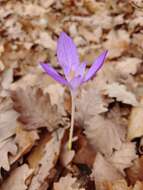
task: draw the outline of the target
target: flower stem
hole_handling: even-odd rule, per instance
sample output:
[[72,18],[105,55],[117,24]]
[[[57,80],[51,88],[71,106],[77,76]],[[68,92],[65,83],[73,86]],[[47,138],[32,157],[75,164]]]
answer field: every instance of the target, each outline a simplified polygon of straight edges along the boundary
[[69,134],[68,149],[69,150],[73,149],[72,148],[73,133],[74,127],[74,122],[75,108],[75,94],[71,91],[72,106],[71,111],[71,125]]

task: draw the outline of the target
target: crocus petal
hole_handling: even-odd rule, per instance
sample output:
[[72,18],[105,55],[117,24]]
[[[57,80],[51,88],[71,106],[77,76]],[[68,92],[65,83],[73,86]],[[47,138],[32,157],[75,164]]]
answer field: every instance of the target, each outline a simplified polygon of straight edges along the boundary
[[92,65],[90,69],[88,71],[85,77],[84,82],[87,81],[96,74],[97,71],[101,68],[103,64],[105,59],[108,52],[109,51],[106,51],[102,53],[95,61]]
[[72,91],[75,91],[79,86],[82,82],[83,81],[83,77],[79,76],[74,78],[69,82],[69,86]]
[[84,62],[78,66],[75,71],[76,72],[75,76],[82,76],[83,78],[84,75],[87,63],[85,62]]
[[67,81],[59,74],[58,74],[56,70],[52,68],[49,64],[42,63],[40,64],[47,74],[53,78],[55,80],[64,85],[67,85]]
[[62,32],[60,35],[57,46],[57,56],[59,64],[60,64],[64,71],[66,77],[66,79],[69,74],[72,66],[73,68],[76,67],[79,63],[79,59],[76,46],[75,45],[73,41],[66,33]]

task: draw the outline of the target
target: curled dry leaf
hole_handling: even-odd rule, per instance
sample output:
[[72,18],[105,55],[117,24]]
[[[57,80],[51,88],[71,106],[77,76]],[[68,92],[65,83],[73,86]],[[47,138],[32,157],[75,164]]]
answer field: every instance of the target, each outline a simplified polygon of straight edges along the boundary
[[77,184],[77,179],[76,178],[69,175],[68,175],[64,177],[61,177],[59,181],[59,182],[54,183],[54,187],[53,190],[86,190],[84,188],[80,188],[78,182]]
[[137,106],[138,104],[138,102],[136,98],[135,94],[127,90],[126,86],[118,83],[116,82],[109,84],[105,86],[105,90],[104,94],[107,95],[112,98],[116,98],[116,100],[124,103],[127,104],[134,106]]
[[27,87],[26,91],[20,88],[15,91],[12,91],[11,95],[14,103],[14,109],[21,114],[19,116],[18,118],[20,122],[21,121],[24,125],[24,128],[29,130],[31,129],[35,129],[43,127],[47,127],[49,131],[52,131],[59,126],[62,122],[62,118],[60,114],[57,111],[56,105],[52,106],[51,107],[50,98],[48,94],[46,94],[44,95],[42,90],[38,88],[39,89],[35,88]]
[[98,151],[102,153],[107,157],[112,155],[113,151],[114,150],[119,150],[122,144],[121,138],[118,132],[118,130],[115,124],[110,120],[104,118],[104,117],[97,115],[95,115],[92,119],[88,120],[85,125],[85,133],[90,144],[91,144],[95,151]]
[[93,167],[93,176],[95,180],[95,184],[97,189],[104,190],[105,190],[104,183],[108,182],[108,181],[112,182],[113,181],[118,180],[123,178],[122,174],[109,162],[100,154],[98,153],[95,159],[95,161]]
[[10,137],[15,134],[15,130],[17,123],[16,119],[17,121],[18,114],[14,109],[13,111],[12,105],[12,101],[10,99],[6,99],[6,100],[1,102],[0,107],[0,142],[1,142],[6,139]]
[[1,187],[1,190],[27,190],[28,188],[28,184],[26,182],[31,175],[32,175],[33,171],[31,168],[30,170],[27,164],[23,164],[22,166],[18,167],[11,172],[9,176],[4,182]]
[[54,167],[58,159],[61,147],[61,142],[64,135],[64,129],[58,129],[58,130],[54,132],[50,135],[51,134],[45,135],[45,136],[39,144],[31,153],[29,156],[28,160],[30,167],[30,168],[34,169],[34,175],[31,181],[31,183],[29,187],[29,190],[38,190],[44,186],[46,190],[47,187],[48,189],[49,183],[48,185],[48,180],[50,177],[50,173],[51,171]]
[[133,107],[130,115],[129,122],[128,131],[127,136],[129,140],[131,140],[135,138],[143,136],[143,124],[142,126],[143,120],[143,96],[140,101],[140,103],[138,107]]
[[11,170],[10,169],[10,163],[9,156],[11,155],[15,156],[13,155],[16,155],[17,151],[17,147],[15,143],[13,138],[10,138],[8,139],[1,144],[0,145],[0,168],[2,168],[6,170],[7,171]]

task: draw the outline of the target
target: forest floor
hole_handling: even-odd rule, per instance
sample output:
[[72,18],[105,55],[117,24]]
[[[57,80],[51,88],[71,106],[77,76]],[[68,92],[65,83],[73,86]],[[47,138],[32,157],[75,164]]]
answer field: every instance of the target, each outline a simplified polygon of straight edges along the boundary
[[[99,1],[89,0],[17,0],[0,0],[0,190],[104,190],[143,190],[143,93],[143,2],[140,0],[103,0]],[[94,78],[80,87],[75,102],[76,106],[73,145],[72,151],[67,149],[67,145],[69,132],[71,113],[71,99],[69,90],[49,77],[42,69],[39,64],[41,62],[48,62],[59,72],[63,72],[57,62],[56,50],[57,44],[57,39],[62,31],[66,32],[74,41],[77,47],[81,61],[86,60],[89,67],[98,55],[105,50],[108,50],[108,55],[103,66]]]

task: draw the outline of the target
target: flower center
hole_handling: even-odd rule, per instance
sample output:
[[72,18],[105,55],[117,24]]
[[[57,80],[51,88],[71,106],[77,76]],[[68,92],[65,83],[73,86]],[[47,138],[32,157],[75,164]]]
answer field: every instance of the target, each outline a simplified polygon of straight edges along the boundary
[[75,71],[71,69],[71,70],[68,77],[70,81],[71,80],[75,77]]

